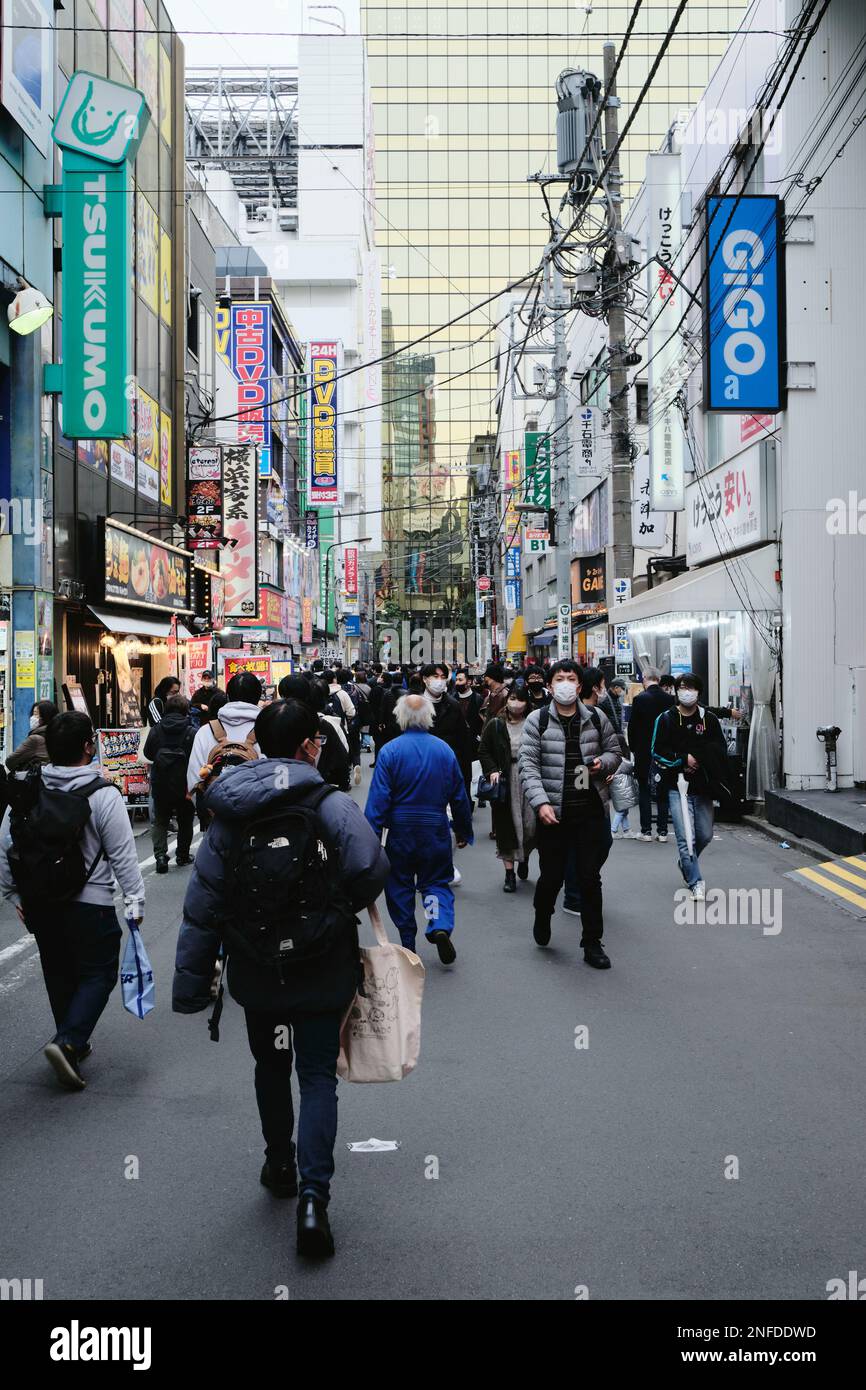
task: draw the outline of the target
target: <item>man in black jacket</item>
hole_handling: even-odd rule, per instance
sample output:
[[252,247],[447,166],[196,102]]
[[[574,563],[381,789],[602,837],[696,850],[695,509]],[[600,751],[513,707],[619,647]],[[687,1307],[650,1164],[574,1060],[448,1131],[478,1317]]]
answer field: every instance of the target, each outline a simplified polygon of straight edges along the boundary
[[150,730],[143,751],[143,758],[152,764],[150,778],[153,809],[152,840],[157,875],[168,873],[168,839],[169,823],[174,815],[177,821],[176,864],[182,866],[192,863],[190,852],[193,832],[195,809],[187,794],[187,768],[196,732],[189,718],[189,700],[178,694],[168,698],[162,720]]
[[[629,721],[626,727],[627,739],[639,786],[640,838],[646,842],[652,842],[652,802],[653,788],[650,779],[651,748],[654,726],[659,715],[674,705],[674,698],[663,691],[659,684],[659,670],[648,666],[643,671],[643,691],[633,700]],[[657,835],[660,842],[667,842],[668,816],[668,800],[665,793],[657,796]]]
[[[255,1059],[255,1088],[267,1153],[260,1180],[277,1198],[299,1196],[297,1216],[298,1253],[312,1256],[331,1255],[335,1251],[327,1213],[337,1128],[337,1064],[341,1023],[359,982],[359,953],[355,913],[376,900],[390,871],[387,857],[357,804],[336,789],[320,798],[324,783],[317,771],[319,730],[317,717],[308,707],[291,700],[274,702],[261,711],[255,723],[256,741],[264,757],[232,769],[207,791],[206,802],[214,817],[198,856],[184,904],[184,916],[177,947],[172,1008],[177,1013],[196,1013],[209,1007],[214,964],[223,938],[229,938],[228,988],[245,1012],[249,1045]],[[251,818],[306,804],[319,823],[328,852],[327,874],[333,886],[327,911],[329,945],[317,955],[278,967],[240,949],[231,932],[242,909],[232,868]],[[291,1081],[294,1056],[301,1098],[296,1151]],[[285,922],[278,925],[290,935],[297,919],[287,902]]]
[[[699,704],[703,680],[689,671],[676,677],[676,705],[662,713],[656,721],[651,750],[656,769],[659,802],[667,794],[678,847],[680,868],[687,886],[695,899],[705,899],[705,885],[700,871],[699,856],[713,838],[714,816],[714,795],[727,793],[727,746],[718,718]],[[688,789],[683,796],[678,784],[682,775]]]
[[483,723],[482,712],[483,698],[473,689],[468,669],[459,667],[454,674],[454,694],[469,731],[473,758],[477,758]]
[[472,765],[474,751],[467,722],[462,714],[457,700],[445,693],[450,669],[446,664],[425,664],[421,673],[426,692],[433,705],[434,719],[432,733],[444,741],[454,752],[463,776],[468,799],[472,805],[471,791]]
[[278,688],[279,697],[284,700],[290,699],[298,701],[314,711],[319,723],[321,753],[317,767],[322,780],[347,793],[351,784],[352,765],[347,740],[344,744],[334,723],[328,720],[323,713],[328,704],[330,696],[324,682],[317,680],[308,680],[301,676],[286,676],[281,679]]

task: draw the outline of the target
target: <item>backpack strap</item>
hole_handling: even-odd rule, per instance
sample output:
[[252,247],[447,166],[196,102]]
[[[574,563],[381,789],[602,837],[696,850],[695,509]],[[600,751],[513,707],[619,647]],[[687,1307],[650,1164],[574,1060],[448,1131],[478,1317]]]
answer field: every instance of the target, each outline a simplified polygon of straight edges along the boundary
[[214,719],[209,722],[208,726],[217,742],[218,743],[226,741],[227,735],[219,719]]
[[599,735],[601,736],[602,732],[601,720],[597,709],[591,707],[590,714],[590,719]]
[[255,727],[253,725],[246,736],[243,743],[251,749],[255,747],[256,741]]
[[550,709],[547,705],[540,711],[538,724],[539,734],[542,738],[547,729],[550,721]]

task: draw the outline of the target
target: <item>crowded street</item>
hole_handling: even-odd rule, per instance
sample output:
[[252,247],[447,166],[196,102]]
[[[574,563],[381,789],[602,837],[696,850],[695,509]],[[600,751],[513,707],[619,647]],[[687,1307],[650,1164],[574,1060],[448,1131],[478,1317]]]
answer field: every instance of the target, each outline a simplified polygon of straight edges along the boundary
[[[257,1183],[261,1149],[242,1011],[228,1000],[217,1045],[209,1040],[205,1013],[186,1018],[170,1012],[171,982],[187,868],[156,878],[147,834],[136,838],[148,896],[145,938],[155,973],[156,1009],[142,1023],[124,1011],[115,993],[97,1030],[86,1095],[78,1099],[57,1089],[41,1055],[49,1019],[36,950],[13,913],[4,909],[0,942],[0,1022],[5,1266],[44,1278],[45,1299],[542,1299],[822,1299],[829,1280],[855,1268],[862,1220],[862,1126],[856,1104],[866,1056],[860,1004],[864,981],[863,920],[812,894],[786,876],[810,859],[747,827],[719,825],[705,861],[713,885],[781,889],[781,931],[764,935],[760,926],[674,925],[675,850],[671,844],[616,841],[603,874],[609,973],[587,969],[578,946],[579,921],[558,910],[549,948],[533,944],[531,894],[538,858],[515,896],[505,896],[485,809],[475,811],[475,845],[457,853],[456,963],[445,968],[418,934],[427,973],[419,1067],[399,1086],[339,1086],[339,1128],[330,1214],[340,1256],[324,1265],[299,1267],[291,1247],[293,1204],[279,1203]],[[396,1152],[349,1152],[347,1144],[374,1139],[398,1142]],[[363,807],[370,773],[364,756],[364,783],[351,794]],[[731,1155],[740,1161],[736,1180],[724,1176]]]

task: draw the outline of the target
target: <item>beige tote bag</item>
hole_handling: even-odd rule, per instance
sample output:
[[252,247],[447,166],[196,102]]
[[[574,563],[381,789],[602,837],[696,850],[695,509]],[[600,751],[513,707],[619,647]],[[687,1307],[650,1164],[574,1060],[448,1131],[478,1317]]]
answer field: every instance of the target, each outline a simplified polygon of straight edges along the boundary
[[364,975],[363,992],[358,992],[342,1024],[340,1053],[337,1064],[338,1075],[349,1082],[363,1083],[397,1081],[409,1074],[417,1064],[420,1048],[421,1009],[425,969],[419,957],[408,949],[389,942],[377,907],[373,904],[368,910],[378,945],[361,948]]

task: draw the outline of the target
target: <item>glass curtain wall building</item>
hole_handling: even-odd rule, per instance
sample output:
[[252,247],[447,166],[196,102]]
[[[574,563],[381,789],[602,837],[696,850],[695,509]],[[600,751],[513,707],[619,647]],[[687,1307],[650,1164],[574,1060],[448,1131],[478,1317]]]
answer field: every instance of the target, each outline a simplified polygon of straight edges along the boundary
[[[620,44],[634,5],[597,0],[593,8],[541,2],[481,4],[365,1],[361,21],[368,44],[376,137],[377,241],[383,257],[383,327],[396,349],[461,315],[537,265],[548,236],[541,192],[525,178],[534,173],[555,173],[556,77],[568,67],[583,67],[603,77],[602,45],[608,39]],[[383,382],[384,537],[388,595],[403,611],[445,626],[469,595],[467,526],[468,456],[471,440],[489,429],[496,389],[494,324],[506,307],[493,301],[394,361]],[[645,154],[658,149],[673,122],[702,92],[745,8],[744,0],[713,4],[692,0],[622,150],[626,202],[643,181]],[[645,0],[616,83],[625,118],[639,93],[677,5]]]

